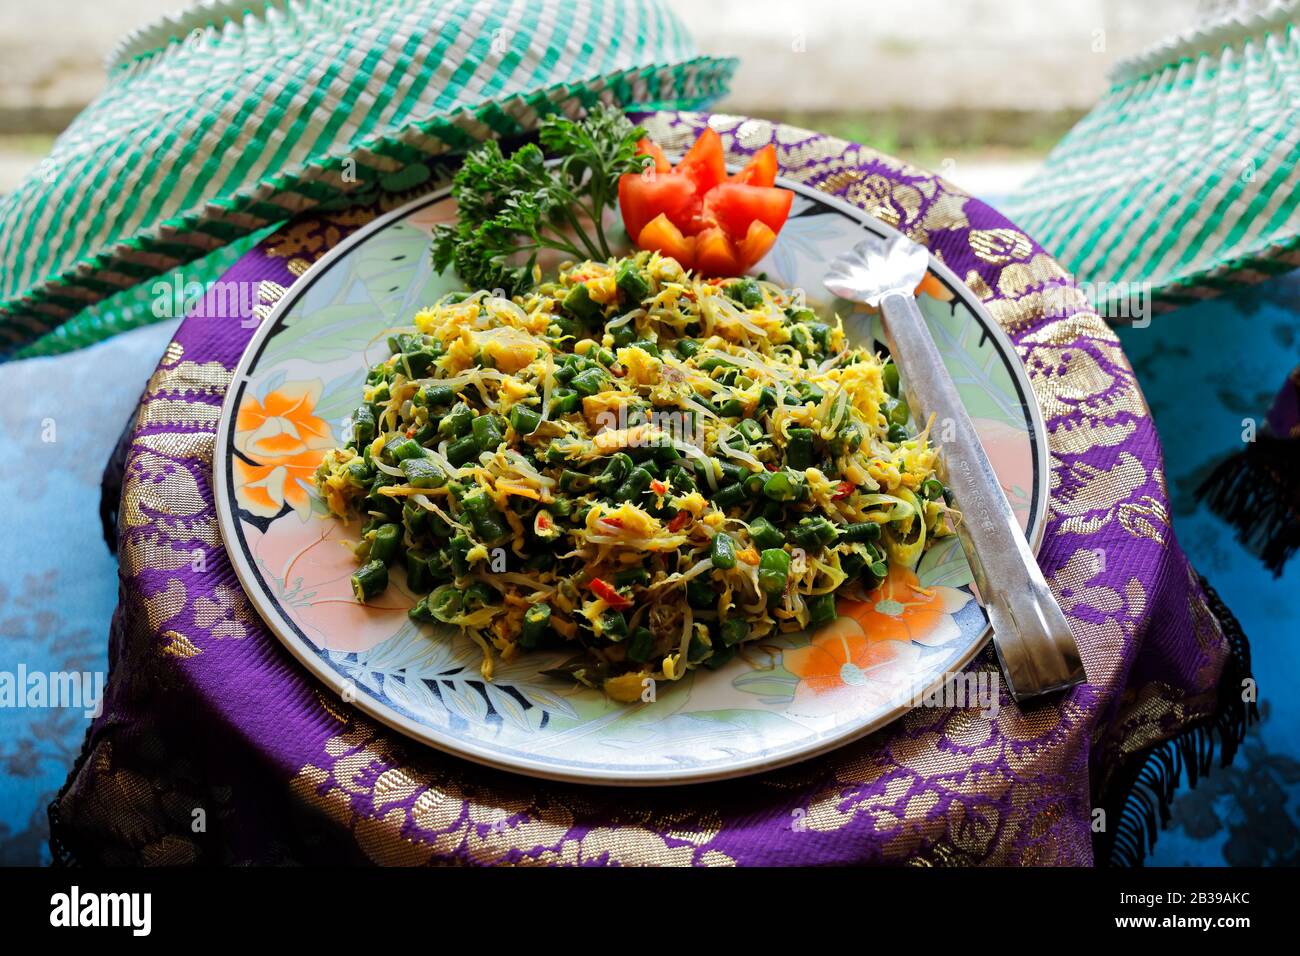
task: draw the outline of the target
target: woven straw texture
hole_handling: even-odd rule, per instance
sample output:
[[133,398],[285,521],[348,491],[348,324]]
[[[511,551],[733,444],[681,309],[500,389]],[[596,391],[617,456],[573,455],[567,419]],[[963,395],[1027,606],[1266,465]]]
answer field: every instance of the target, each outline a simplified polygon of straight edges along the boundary
[[[550,111],[579,112],[598,100],[625,105],[688,107],[703,105],[724,93],[735,61],[700,57],[680,21],[658,0],[266,0],[260,3],[209,3],[126,38],[110,63],[108,88],[58,140],[52,154],[22,186],[0,201],[0,354],[29,343],[104,298],[183,265],[304,210],[371,188],[402,192],[431,177],[427,164],[488,137],[526,134]],[[94,325],[63,339],[80,342]],[[136,308],[133,322],[149,317]]]
[[1296,163],[1300,152],[1300,34],[1294,24],[1300,3],[1290,2],[1229,16],[1165,43],[1117,69],[1109,95],[1056,146],[1042,170],[1007,207],[1008,214],[1090,289],[1095,305],[1109,318],[1123,314],[1118,300],[1150,292],[1161,309],[1215,295],[1233,283],[1258,281],[1300,265],[1300,193]]

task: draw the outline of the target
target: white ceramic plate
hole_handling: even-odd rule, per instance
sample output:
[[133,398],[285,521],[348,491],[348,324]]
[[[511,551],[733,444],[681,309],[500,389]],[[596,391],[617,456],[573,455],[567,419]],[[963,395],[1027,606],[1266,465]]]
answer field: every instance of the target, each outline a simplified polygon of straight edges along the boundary
[[[405,612],[415,601],[399,569],[379,605],[357,605],[348,587],[355,560],[342,544],[358,530],[328,517],[312,486],[312,473],[324,450],[339,444],[343,421],[356,405],[368,365],[383,357],[382,330],[407,323],[416,310],[461,284],[433,272],[427,255],[431,227],[455,217],[454,202],[442,191],[386,215],[340,244],[297,281],[255,333],[235,373],[219,425],[215,467],[220,528],[239,579],[268,626],[310,671],[365,712],[419,741],[484,764],[553,779],[624,785],[671,784],[738,776],[798,761],[851,741],[899,717],[929,687],[966,664],[987,640],[987,618],[972,593],[970,573],[956,538],[940,539],[914,570],[896,569],[867,602],[839,601],[839,619],[818,632],[762,641],[717,671],[697,670],[675,684],[661,684],[656,702],[631,705],[613,703],[601,693],[542,675],[568,655],[561,652],[524,654],[486,682],[479,675],[480,650],[464,636],[411,622]],[[1046,434],[1029,383],[1008,338],[956,276],[932,257],[932,281],[919,301],[1006,492],[1036,550],[1048,503]],[[801,288],[818,311],[838,311],[854,344],[883,343],[878,317],[859,306],[831,299],[821,282],[827,263],[868,231],[884,235],[892,231],[855,208],[796,183],[780,182],[797,194],[791,216],[772,251],[756,268],[787,287]]]

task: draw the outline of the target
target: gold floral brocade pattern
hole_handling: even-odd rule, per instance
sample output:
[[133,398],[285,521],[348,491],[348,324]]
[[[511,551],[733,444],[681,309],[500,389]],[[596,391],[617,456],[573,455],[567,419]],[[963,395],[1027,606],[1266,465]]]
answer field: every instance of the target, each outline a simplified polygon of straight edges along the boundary
[[574,834],[578,814],[592,814],[598,806],[574,791],[561,794],[527,780],[490,774],[495,786],[471,785],[472,773],[463,779],[452,770],[436,769],[437,760],[413,759],[391,735],[359,715],[351,718],[327,742],[320,761],[302,768],[290,785],[295,797],[352,833],[359,848],[371,860],[382,865],[416,865],[445,861],[516,865],[735,865],[729,856],[708,846],[720,830],[721,818],[707,812],[636,814],[635,810],[608,819],[606,825]]

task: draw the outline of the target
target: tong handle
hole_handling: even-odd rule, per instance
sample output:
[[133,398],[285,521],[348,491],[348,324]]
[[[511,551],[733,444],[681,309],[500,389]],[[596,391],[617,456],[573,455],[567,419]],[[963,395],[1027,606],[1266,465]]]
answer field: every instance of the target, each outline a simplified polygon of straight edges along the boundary
[[939,444],[942,475],[963,517],[956,527],[992,625],[994,643],[1011,695],[1019,702],[1071,686],[1086,679],[1077,645],[1019,526],[913,295],[908,292],[889,292],[880,301],[888,345],[901,373],[909,404],[921,422],[935,416],[938,435],[950,438]]

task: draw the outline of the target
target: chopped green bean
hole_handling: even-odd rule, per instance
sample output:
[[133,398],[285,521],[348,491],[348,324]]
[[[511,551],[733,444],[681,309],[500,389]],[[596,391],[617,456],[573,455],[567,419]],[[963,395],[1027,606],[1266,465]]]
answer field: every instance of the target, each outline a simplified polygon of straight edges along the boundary
[[841,535],[844,540],[851,542],[863,542],[877,540],[881,534],[880,525],[874,522],[869,521],[850,524],[841,528]]
[[471,427],[472,434],[478,444],[480,452],[487,451],[494,452],[504,440],[504,431],[500,419],[493,415],[482,415],[475,418]]
[[593,479],[584,473],[571,469],[566,468],[561,473],[559,479],[559,486],[562,491],[578,493],[582,493],[590,489],[593,484]]
[[626,655],[628,659],[638,663],[643,663],[650,658],[654,645],[654,634],[646,627],[637,627],[632,633],[626,644]]
[[535,648],[541,644],[550,628],[550,622],[552,610],[548,603],[538,603],[530,606],[525,613],[520,634],[519,645],[527,649]]
[[721,625],[721,635],[723,644],[730,647],[742,642],[749,636],[750,626],[742,617],[729,617]]
[[634,464],[630,456],[623,452],[618,452],[610,458],[601,474],[595,480],[596,487],[604,494],[608,495],[618,488],[632,471]]
[[424,449],[417,442],[410,438],[406,438],[398,443],[392,450],[392,457],[399,463],[412,459],[424,457],[425,453]]
[[835,620],[837,616],[835,594],[829,593],[811,596],[806,602],[809,613],[809,623],[813,626],[823,625]]
[[431,458],[421,457],[407,459],[403,461],[400,467],[409,482],[413,487],[429,489],[442,487],[447,481],[447,476],[443,471]]
[[759,516],[749,523],[749,531],[755,546],[761,550],[766,549],[780,548],[785,542],[785,538],[782,532],[770,521],[766,517]]
[[712,539],[710,551],[710,558],[714,569],[729,570],[736,567],[736,548],[734,539],[724,532],[718,532]]
[[583,396],[593,396],[602,390],[608,381],[607,374],[601,368],[591,368],[575,376],[570,384],[577,393]]
[[379,560],[372,560],[363,565],[351,575],[350,583],[357,602],[364,603],[379,596],[386,590],[388,583],[388,570],[384,562]]
[[462,613],[462,596],[460,591],[450,587],[444,587],[430,596],[429,607],[430,612],[434,618],[445,623],[451,623]]
[[626,619],[620,611],[610,609],[604,612],[599,619],[599,632],[601,637],[613,642],[622,642],[628,635],[628,628]]
[[745,438],[751,444],[760,442],[766,438],[766,434],[760,424],[753,419],[744,419],[737,425],[737,429]]
[[454,441],[447,447],[446,458],[451,465],[458,467],[478,457],[482,450],[477,439],[471,434]]
[[420,550],[408,549],[405,555],[405,565],[408,589],[416,593],[428,592],[433,587],[433,575],[429,566],[429,556]]
[[782,549],[766,549],[761,552],[758,575],[760,586],[765,593],[773,595],[782,593],[787,586],[790,567],[790,555]]
[[891,359],[885,363],[882,368],[882,382],[885,390],[890,396],[895,397],[899,396],[900,384],[899,374],[897,367]]
[[649,572],[643,568],[630,568],[617,572],[614,576],[614,584],[616,588],[636,586],[645,586],[649,584],[651,579]]
[[484,543],[490,545],[498,544],[510,535],[509,528],[500,512],[483,491],[479,489],[466,496],[462,502],[462,506],[469,516],[475,532]]
[[573,287],[563,300],[563,306],[571,314],[584,322],[593,322],[603,314],[603,308],[590,297],[589,291],[585,284],[578,284]]
[[455,398],[455,391],[451,386],[439,384],[422,387],[417,393],[421,404],[432,407],[437,407],[450,404]]
[[541,422],[541,413],[523,405],[516,405],[510,410],[509,417],[510,425],[518,435],[530,435],[537,430]]
[[718,508],[724,510],[740,504],[746,500],[746,493],[744,487],[741,483],[733,483],[722,488],[712,496],[712,503]]
[[613,496],[614,500],[621,502],[633,501],[649,488],[651,481],[655,479],[646,467],[642,466],[634,469],[618,487]]
[[361,405],[352,415],[352,438],[351,443],[352,447],[359,449],[372,443],[376,434],[376,422],[374,414],[368,405]]
[[910,417],[910,409],[906,400],[902,398],[891,400],[886,402],[886,412],[889,423],[895,425],[906,425]]
[[619,266],[615,273],[616,284],[627,305],[638,305],[651,294],[651,288],[636,263],[630,259],[625,259]]
[[375,530],[371,543],[369,555],[371,560],[379,560],[386,565],[392,562],[397,555],[400,547],[402,532],[401,526],[395,523],[385,523]]
[[439,434],[446,438],[458,438],[470,431],[475,417],[473,410],[465,402],[458,402],[440,421],[438,429]]
[[813,430],[805,428],[791,428],[785,451],[787,465],[793,469],[803,470],[811,466],[813,462]]
[[717,595],[708,579],[702,575],[694,578],[687,582],[686,591],[687,600],[692,608],[703,609],[715,607],[717,603]]
[[727,295],[747,309],[757,309],[763,305],[764,300],[761,288],[753,278],[745,277],[729,284],[726,288]]
[[775,501],[786,502],[796,500],[799,496],[799,491],[794,477],[787,472],[779,471],[771,474],[764,483],[763,490],[764,496]]
[[560,416],[576,412],[581,406],[581,397],[577,392],[570,389],[556,388],[552,396],[551,411],[553,415]]

